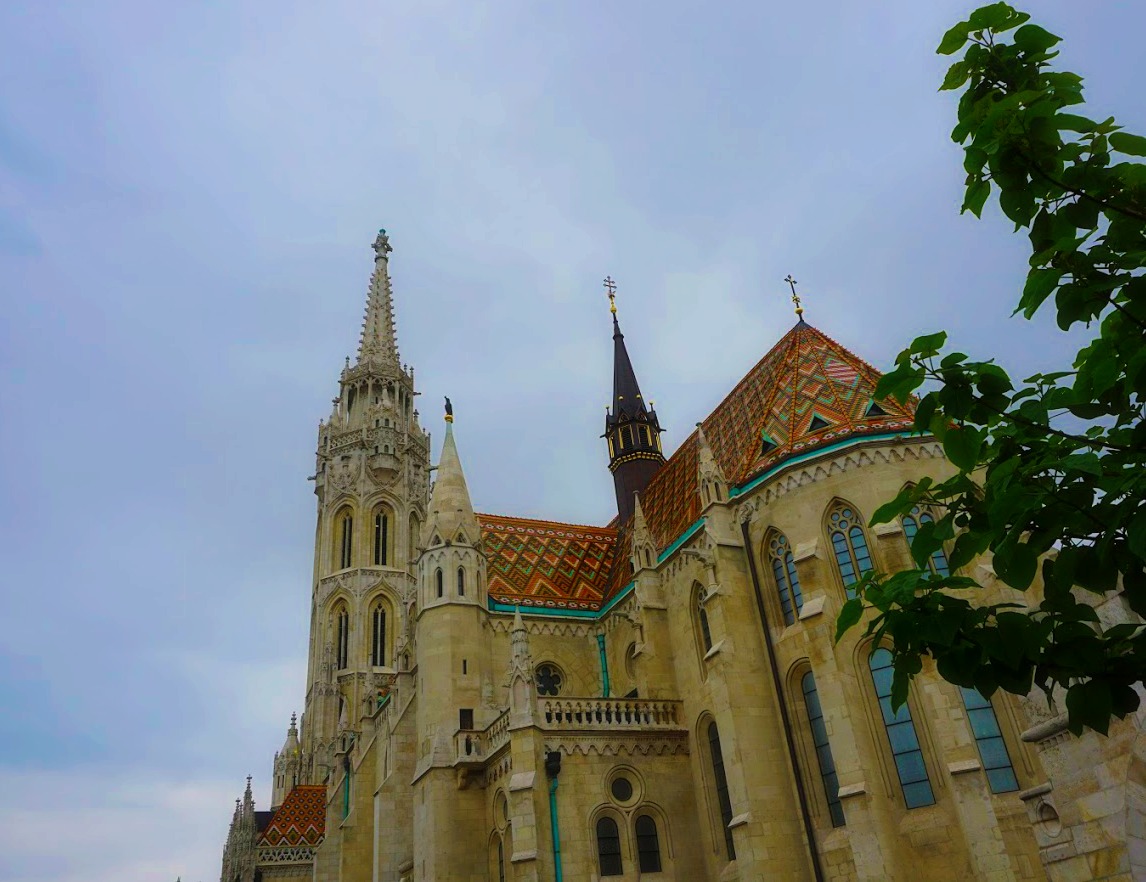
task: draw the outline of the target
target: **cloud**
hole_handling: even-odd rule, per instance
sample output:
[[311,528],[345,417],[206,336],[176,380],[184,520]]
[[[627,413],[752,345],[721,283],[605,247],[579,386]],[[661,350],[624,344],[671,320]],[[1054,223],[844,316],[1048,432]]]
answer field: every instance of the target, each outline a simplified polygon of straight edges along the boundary
[[0,850],[4,854],[5,882],[122,882],[134,879],[182,880],[186,882],[215,880],[237,784],[213,778],[191,780],[171,776],[169,772],[137,770],[127,778],[111,772],[80,768],[68,771],[29,771],[0,766]]

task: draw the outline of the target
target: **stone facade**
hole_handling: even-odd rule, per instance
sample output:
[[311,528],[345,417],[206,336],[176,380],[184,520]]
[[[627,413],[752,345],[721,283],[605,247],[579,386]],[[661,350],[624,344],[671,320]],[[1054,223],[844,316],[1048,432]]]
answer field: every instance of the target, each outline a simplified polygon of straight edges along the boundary
[[[547,587],[508,605],[512,569],[489,556],[495,521],[473,513],[450,412],[434,487],[428,485],[429,436],[418,425],[413,370],[400,365],[393,326],[386,236],[380,233],[358,360],[343,370],[333,413],[320,427],[315,487],[318,504],[307,690],[302,718],[275,757],[271,812],[256,813],[248,788],[225,849],[222,882],[268,881],[304,875],[321,882],[361,882],[639,879],[696,880],[1129,879],[1146,864],[1146,780],[1140,719],[1124,721],[1107,737],[1072,739],[1038,701],[999,694],[980,704],[926,669],[915,681],[906,711],[891,720],[859,628],[834,644],[835,617],[847,595],[846,559],[891,571],[910,562],[905,524],[866,526],[871,513],[907,483],[950,470],[935,439],[904,433],[896,415],[862,405],[897,431],[875,431],[856,417],[829,443],[811,443],[767,429],[754,435],[768,466],[749,481],[727,469],[736,456],[716,414],[687,440],[688,468],[674,454],[662,468],[687,471],[687,529],[668,528],[667,492],[641,471],[631,519],[611,525],[610,589],[591,602],[545,601]],[[320,785],[323,808],[309,839],[288,854],[268,837],[296,792]],[[817,357],[830,380],[862,390],[870,369],[802,323],[792,333],[827,349]],[[573,566],[538,547],[521,569],[536,574]],[[544,533],[577,538],[575,525],[518,521]],[[616,411],[608,425],[611,455],[624,452]],[[804,422],[813,433],[825,407],[815,404]],[[976,573],[995,597],[988,561]],[[490,594],[496,562],[500,601]],[[658,453],[656,433],[639,436]]]

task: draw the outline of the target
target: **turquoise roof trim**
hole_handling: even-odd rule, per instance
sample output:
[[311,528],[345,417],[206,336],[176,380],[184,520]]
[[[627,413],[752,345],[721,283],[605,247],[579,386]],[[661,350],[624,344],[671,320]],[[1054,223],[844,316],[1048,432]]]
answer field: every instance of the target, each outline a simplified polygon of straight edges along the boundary
[[849,446],[870,441],[888,440],[899,437],[912,437],[921,438],[931,433],[921,433],[913,431],[875,434],[849,438],[822,447],[818,447],[797,456],[788,458],[778,463],[760,475],[741,486],[730,488],[729,495],[730,499],[743,494],[754,488],[783,469],[816,456]]
[[[742,486],[730,488],[729,498],[735,498],[753,489],[785,468],[819,455],[861,443],[899,438],[922,438],[930,434],[911,431],[884,433],[849,438],[826,446],[817,448],[784,460]],[[635,582],[631,581],[599,610],[595,611],[526,606],[521,606],[523,614],[599,620],[632,591]],[[698,532],[705,523],[703,516],[691,525],[657,557],[658,564],[667,559]],[[488,609],[493,612],[513,613],[518,605],[504,604],[488,599]]]

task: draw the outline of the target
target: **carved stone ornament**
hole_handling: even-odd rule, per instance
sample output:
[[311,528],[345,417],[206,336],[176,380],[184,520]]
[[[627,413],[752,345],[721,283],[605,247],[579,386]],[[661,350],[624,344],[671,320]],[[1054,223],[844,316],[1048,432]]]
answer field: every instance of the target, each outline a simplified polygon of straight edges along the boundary
[[755,518],[759,509],[759,499],[753,498],[744,502],[737,507],[736,513],[738,523],[742,524],[752,522]]

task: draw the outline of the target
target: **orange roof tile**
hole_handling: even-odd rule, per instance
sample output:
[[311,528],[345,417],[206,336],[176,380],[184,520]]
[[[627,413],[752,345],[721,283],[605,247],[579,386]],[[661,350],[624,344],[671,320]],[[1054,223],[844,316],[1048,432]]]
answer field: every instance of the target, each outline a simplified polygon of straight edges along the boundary
[[317,846],[322,842],[325,830],[326,806],[326,785],[297,785],[289,793],[283,803],[274,813],[273,818],[258,840],[260,846],[298,845]]
[[[794,455],[802,454],[859,435],[911,430],[914,406],[904,406],[893,400],[880,400],[876,411],[870,412],[880,372],[814,327],[802,321],[792,328],[747,374],[701,425],[715,458],[732,486],[741,486]],[[640,499],[654,540],[662,551],[700,517],[697,489],[697,432],[692,433],[653,478]]]
[[597,610],[604,598],[611,569],[617,532],[613,529],[484,514],[479,514],[483,548],[487,561],[488,596],[498,603],[555,609]]
[[[742,486],[790,458],[851,438],[912,429],[914,406],[883,399],[872,409],[879,371],[803,320],[775,344],[701,424],[717,462],[732,486]],[[494,602],[554,610],[598,610],[630,582],[629,523],[618,525],[616,517],[604,528],[478,514],[489,565],[489,596]],[[641,505],[652,536],[661,552],[681,536],[701,516],[697,489],[698,435],[693,431],[664,464],[641,495]]]

